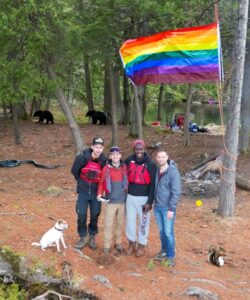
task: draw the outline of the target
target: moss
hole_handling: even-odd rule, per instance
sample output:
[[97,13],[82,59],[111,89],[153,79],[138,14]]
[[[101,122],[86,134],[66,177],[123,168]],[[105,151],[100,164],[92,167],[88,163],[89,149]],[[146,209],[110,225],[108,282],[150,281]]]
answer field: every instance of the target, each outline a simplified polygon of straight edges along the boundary
[[46,288],[43,284],[39,283],[32,283],[34,284],[29,284],[28,288],[27,299],[32,299],[37,296],[42,294],[48,290],[48,289],[47,285]]
[[7,261],[12,267],[13,271],[19,273],[20,269],[20,262],[23,255],[22,254],[14,253],[9,246],[2,246],[2,248],[0,248],[0,254],[6,262]]
[[33,257],[31,263],[27,269],[30,274],[34,274],[38,271],[36,270],[40,270],[44,275],[49,276],[56,278],[60,278],[61,275],[60,272],[55,272],[56,257],[52,256],[49,264],[50,265],[46,264],[36,257]]
[[16,284],[7,285],[1,284],[0,285],[0,300],[19,300],[23,300],[27,299],[27,293]]

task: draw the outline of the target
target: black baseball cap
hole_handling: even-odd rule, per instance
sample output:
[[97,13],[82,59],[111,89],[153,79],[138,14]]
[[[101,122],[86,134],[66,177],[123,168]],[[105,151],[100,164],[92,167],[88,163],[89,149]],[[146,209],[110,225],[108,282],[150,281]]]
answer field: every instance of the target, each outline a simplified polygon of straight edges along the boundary
[[92,145],[98,145],[96,144],[104,145],[104,140],[103,139],[99,137],[95,137],[92,142]]

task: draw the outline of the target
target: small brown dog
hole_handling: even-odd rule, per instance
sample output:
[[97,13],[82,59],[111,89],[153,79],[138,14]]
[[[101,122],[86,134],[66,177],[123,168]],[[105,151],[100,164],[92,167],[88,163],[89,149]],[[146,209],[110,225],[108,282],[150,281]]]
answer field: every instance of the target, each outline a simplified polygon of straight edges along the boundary
[[226,254],[226,252],[224,248],[220,246],[221,247],[217,247],[214,245],[210,245],[208,249],[208,262],[215,265],[219,267],[222,267],[224,264],[224,257]]
[[63,231],[68,228],[68,224],[63,219],[59,219],[54,226],[55,227],[50,228],[42,237],[39,243],[31,243],[33,244],[31,245],[40,246],[43,251],[45,251],[45,249],[52,246],[56,246],[58,252],[61,252],[60,247],[60,240],[65,250],[67,247],[65,244],[63,235]]

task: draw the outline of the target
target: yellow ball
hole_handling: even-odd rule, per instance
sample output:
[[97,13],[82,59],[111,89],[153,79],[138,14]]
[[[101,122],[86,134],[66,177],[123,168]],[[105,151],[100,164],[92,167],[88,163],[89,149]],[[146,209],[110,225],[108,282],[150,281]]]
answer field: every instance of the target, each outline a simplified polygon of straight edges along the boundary
[[198,199],[197,201],[196,199],[196,206],[198,207],[202,206],[203,203],[202,200]]

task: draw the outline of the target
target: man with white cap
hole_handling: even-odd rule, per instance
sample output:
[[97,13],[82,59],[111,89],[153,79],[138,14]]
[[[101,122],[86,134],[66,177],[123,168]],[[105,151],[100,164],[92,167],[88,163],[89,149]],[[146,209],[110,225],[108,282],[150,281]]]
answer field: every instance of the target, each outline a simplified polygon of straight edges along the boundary
[[[156,165],[145,152],[145,142],[139,139],[134,141],[132,145],[134,154],[130,156],[124,161],[128,168],[128,193],[126,203],[126,233],[129,243],[127,251],[127,255],[131,255],[135,252],[135,256],[139,257],[144,254],[149,232],[150,212],[153,202],[155,182]],[[138,238],[137,235],[137,216],[139,219]],[[136,250],[136,242],[138,242],[138,246]]]

